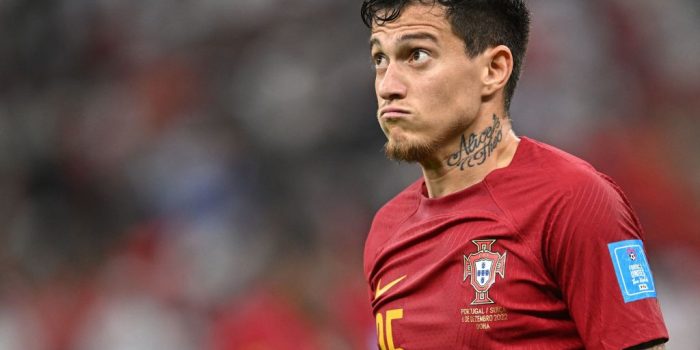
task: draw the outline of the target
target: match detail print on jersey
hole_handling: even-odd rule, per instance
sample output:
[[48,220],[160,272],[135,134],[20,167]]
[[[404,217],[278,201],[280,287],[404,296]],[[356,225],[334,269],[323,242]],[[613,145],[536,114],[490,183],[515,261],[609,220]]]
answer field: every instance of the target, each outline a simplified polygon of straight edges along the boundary
[[650,268],[644,250],[642,240],[627,240],[608,244],[608,247],[617,278],[625,303],[648,298],[656,297],[656,292],[654,283]]

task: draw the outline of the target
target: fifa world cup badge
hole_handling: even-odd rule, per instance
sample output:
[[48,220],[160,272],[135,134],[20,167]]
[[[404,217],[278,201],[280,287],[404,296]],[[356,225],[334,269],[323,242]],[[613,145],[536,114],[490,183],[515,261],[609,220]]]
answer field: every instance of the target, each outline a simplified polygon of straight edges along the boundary
[[609,243],[608,248],[611,256],[611,260],[622,294],[623,299],[625,303],[631,302],[647,298],[656,298],[656,292],[655,286],[651,271],[644,251],[643,242],[640,240],[626,240],[624,241]]
[[477,252],[468,255],[464,255],[464,274],[463,281],[467,281],[467,278],[471,278],[470,282],[475,291],[475,297],[471,305],[492,304],[495,302],[490,299],[488,294],[491,287],[496,281],[496,275],[500,275],[501,278],[505,278],[506,251],[502,254],[492,251],[492,246],[497,240],[474,240],[472,241],[477,247]]

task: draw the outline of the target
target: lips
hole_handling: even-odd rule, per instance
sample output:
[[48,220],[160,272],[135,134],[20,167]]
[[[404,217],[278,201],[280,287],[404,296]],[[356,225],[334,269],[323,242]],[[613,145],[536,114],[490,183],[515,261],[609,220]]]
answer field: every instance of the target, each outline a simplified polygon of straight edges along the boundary
[[393,119],[404,118],[408,116],[410,114],[408,110],[402,108],[394,107],[385,107],[379,110],[379,116],[380,118],[389,119]]

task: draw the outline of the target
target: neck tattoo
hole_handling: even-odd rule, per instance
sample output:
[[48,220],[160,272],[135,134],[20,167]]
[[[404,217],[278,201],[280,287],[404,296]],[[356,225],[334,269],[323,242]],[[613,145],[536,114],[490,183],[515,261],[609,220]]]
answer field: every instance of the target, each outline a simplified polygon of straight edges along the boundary
[[502,131],[500,121],[494,113],[493,118],[493,124],[485,129],[478,135],[472,133],[467,137],[463,134],[461,137],[461,141],[459,150],[451,154],[448,158],[446,164],[451,167],[458,167],[463,171],[465,166],[471,168],[483,164],[492,154],[502,139]]

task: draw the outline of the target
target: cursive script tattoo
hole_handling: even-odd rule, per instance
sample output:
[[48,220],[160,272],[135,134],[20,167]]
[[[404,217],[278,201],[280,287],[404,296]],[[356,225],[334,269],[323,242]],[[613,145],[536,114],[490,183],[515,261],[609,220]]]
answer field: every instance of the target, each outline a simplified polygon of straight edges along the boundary
[[472,133],[467,137],[463,134],[461,137],[460,149],[456,152],[451,154],[447,160],[447,165],[453,167],[459,166],[460,170],[464,170],[465,166],[471,168],[483,164],[496,148],[502,139],[502,131],[500,121],[494,113],[493,118],[493,125],[486,128],[478,135]]

